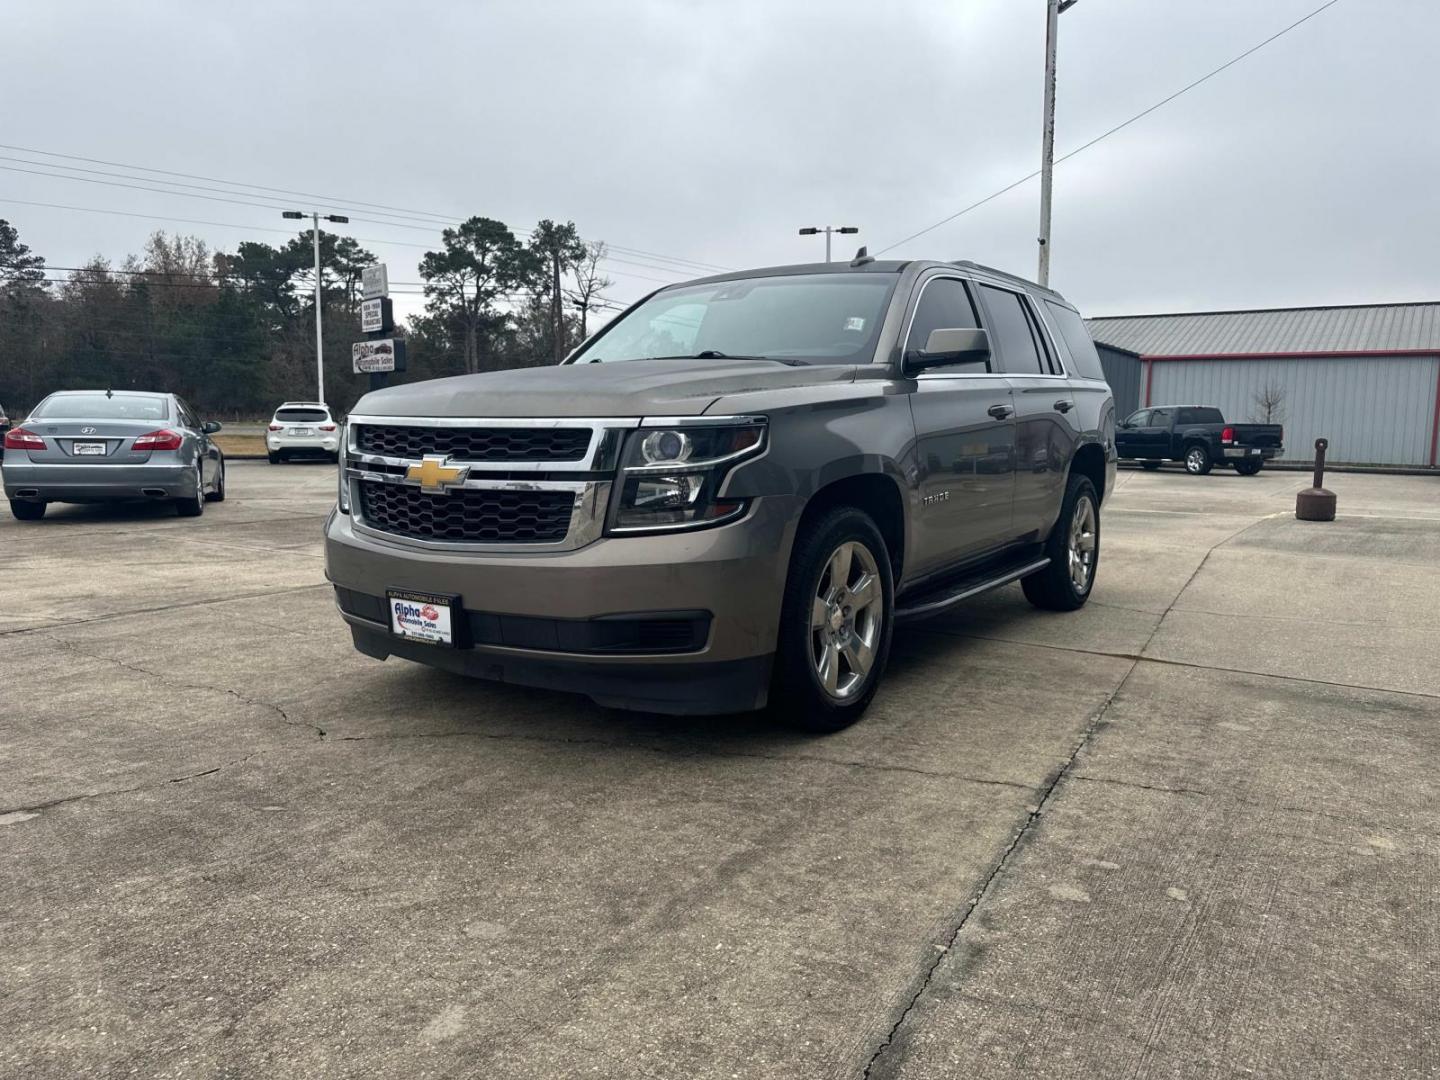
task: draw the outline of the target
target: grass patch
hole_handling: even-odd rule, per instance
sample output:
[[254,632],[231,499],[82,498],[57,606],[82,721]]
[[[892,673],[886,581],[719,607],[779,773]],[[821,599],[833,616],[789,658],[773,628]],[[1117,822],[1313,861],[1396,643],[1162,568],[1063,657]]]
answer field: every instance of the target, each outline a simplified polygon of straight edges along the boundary
[[264,456],[267,452],[265,438],[259,435],[229,434],[222,432],[212,436],[212,440],[221,450],[225,454],[233,456],[249,455]]

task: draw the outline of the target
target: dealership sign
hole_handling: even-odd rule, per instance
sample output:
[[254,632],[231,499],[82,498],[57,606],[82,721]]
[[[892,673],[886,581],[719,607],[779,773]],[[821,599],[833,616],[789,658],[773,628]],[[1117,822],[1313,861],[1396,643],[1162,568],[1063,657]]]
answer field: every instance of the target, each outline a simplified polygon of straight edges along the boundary
[[372,266],[363,268],[361,274],[362,296],[366,300],[388,296],[388,273],[386,264],[379,263]]
[[388,331],[394,329],[392,303],[386,296],[362,300],[360,306],[361,331],[368,334]]
[[397,339],[379,339],[355,343],[352,347],[353,371],[358,374],[368,374],[404,371],[406,367],[405,341]]

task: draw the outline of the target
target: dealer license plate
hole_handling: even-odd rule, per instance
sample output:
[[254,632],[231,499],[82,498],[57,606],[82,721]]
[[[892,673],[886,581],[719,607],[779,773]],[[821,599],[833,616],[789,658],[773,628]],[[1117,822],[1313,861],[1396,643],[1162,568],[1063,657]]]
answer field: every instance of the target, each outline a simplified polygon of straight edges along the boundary
[[75,456],[104,456],[107,451],[107,444],[103,442],[77,442],[73,443],[72,449]]
[[391,630],[396,636],[442,646],[454,646],[454,635],[453,616],[459,609],[456,596],[392,589],[387,591],[390,613]]

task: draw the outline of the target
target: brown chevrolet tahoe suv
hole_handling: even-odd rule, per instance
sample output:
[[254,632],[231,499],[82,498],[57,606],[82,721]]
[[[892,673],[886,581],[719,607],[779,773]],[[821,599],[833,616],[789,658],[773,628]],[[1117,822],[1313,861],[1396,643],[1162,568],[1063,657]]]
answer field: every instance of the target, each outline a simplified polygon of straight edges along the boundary
[[592,336],[559,366],[461,376],[374,391],[355,405],[342,440],[338,505],[326,524],[326,570],[357,649],[379,659],[395,656],[483,678],[583,693],[606,705],[668,713],[719,713],[771,707],[785,720],[812,730],[833,731],[858,719],[880,686],[895,624],[942,613],[985,590],[1017,581],[1035,607],[1065,612],[1086,603],[1098,569],[1101,505],[1115,477],[1114,401],[1077,310],[1049,289],[969,262],[878,261],[862,256],[850,263],[782,267],[722,275],[657,290]]

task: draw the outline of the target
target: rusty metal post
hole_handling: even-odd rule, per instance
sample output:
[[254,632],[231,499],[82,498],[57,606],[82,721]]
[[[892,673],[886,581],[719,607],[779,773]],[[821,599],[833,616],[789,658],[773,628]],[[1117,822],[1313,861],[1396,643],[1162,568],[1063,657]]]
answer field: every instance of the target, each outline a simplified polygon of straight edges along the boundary
[[1296,516],[1298,520],[1317,521],[1333,521],[1336,515],[1336,495],[1323,487],[1325,458],[1328,442],[1326,438],[1320,438],[1315,441],[1315,465],[1312,488],[1303,490],[1297,493],[1296,504]]

